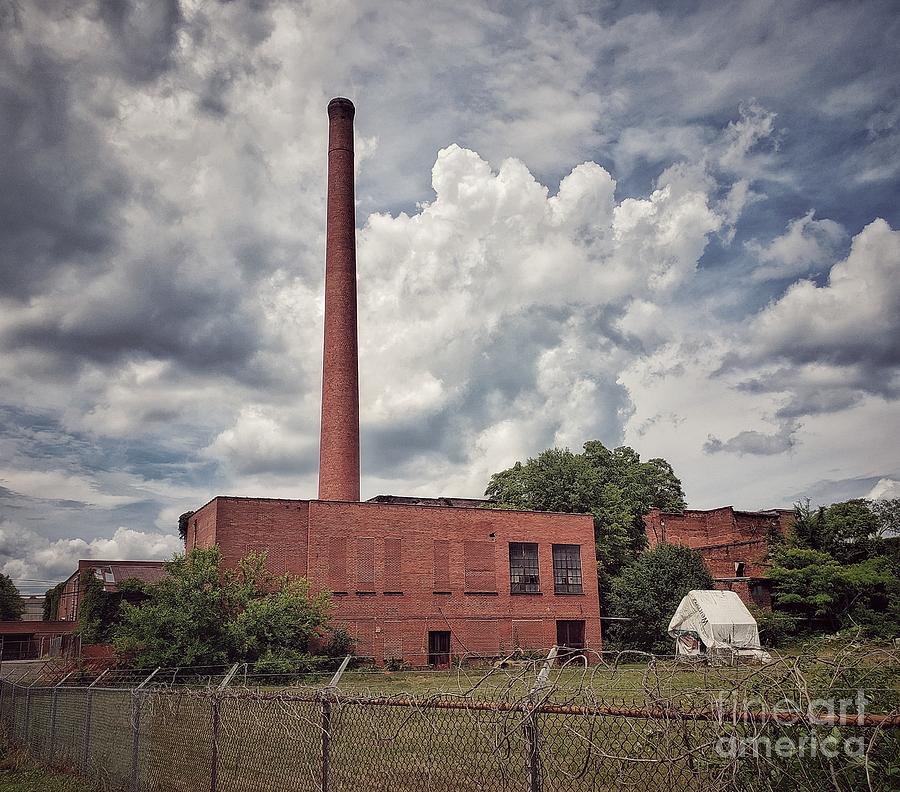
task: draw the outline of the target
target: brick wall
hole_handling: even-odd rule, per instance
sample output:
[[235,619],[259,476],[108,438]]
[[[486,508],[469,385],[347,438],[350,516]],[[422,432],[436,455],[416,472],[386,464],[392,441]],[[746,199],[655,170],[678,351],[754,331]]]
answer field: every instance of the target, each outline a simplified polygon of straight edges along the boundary
[[[594,567],[593,520],[585,516],[375,503],[346,503],[314,501],[309,504],[309,570],[314,589],[326,587],[320,581],[330,580],[335,596],[335,617],[345,622],[359,642],[357,651],[382,660],[399,655],[412,664],[427,663],[428,631],[451,631],[451,654],[499,654],[515,648],[542,649],[556,643],[556,619],[584,619],[586,645],[599,649],[599,601]],[[541,592],[537,594],[511,594],[509,582],[509,545],[513,541],[537,542]],[[584,593],[580,595],[555,595],[553,586],[552,543],[581,545]],[[336,580],[332,550],[337,539],[344,548],[343,580]],[[373,568],[374,580],[369,580],[368,569]]]
[[[429,630],[451,632],[451,654],[499,654],[516,648],[540,650],[556,643],[556,619],[584,620],[586,646],[600,649],[599,600],[595,570],[592,518],[585,516],[398,504],[220,498],[196,512],[189,527],[188,547],[217,540],[227,563],[234,563],[249,549],[268,550],[271,557],[281,559],[276,566],[309,577],[314,592],[325,588],[334,592],[335,619],[345,624],[357,641],[357,654],[375,656],[380,662],[395,656],[417,666],[427,663]],[[540,579],[540,594],[511,594],[509,579],[509,542],[537,542]],[[581,547],[584,594],[555,595],[551,544],[575,544]]]
[[189,550],[195,547],[208,547],[218,543],[226,561],[232,563],[252,552],[266,552],[268,569],[275,574],[290,573],[305,576],[307,571],[308,502],[282,499],[260,499],[219,497],[207,504],[194,514],[189,523],[186,545]]
[[716,588],[736,591],[744,602],[771,608],[771,587],[766,579],[767,573],[768,534],[773,530],[784,533],[790,525],[792,513],[786,510],[774,510],[766,512],[739,511],[728,506],[710,510],[686,510],[680,513],[668,513],[653,509],[645,518],[649,547],[653,547],[664,542],[691,547],[699,551],[715,581]]

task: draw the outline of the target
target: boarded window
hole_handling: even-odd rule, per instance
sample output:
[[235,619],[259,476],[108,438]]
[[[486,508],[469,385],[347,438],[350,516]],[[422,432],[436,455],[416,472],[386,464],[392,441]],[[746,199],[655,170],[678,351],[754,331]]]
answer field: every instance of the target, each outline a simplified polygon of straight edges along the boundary
[[365,589],[372,589],[374,586],[374,548],[375,542],[374,538],[358,538],[356,541],[357,559],[357,582],[358,588]]
[[552,545],[554,576],[554,586],[556,594],[579,594],[583,592],[582,581],[582,574],[580,554],[580,545],[561,544]]
[[489,541],[464,541],[465,576],[465,587],[467,591],[484,592],[496,592],[494,545]]
[[401,591],[403,587],[401,574],[402,564],[402,540],[399,538],[386,538],[384,541],[384,580],[383,587],[385,591]]
[[434,591],[446,591],[450,589],[449,561],[449,540],[434,540],[433,545],[433,564],[434,586]]
[[511,593],[536,593],[540,592],[539,577],[538,550],[538,543],[524,542],[510,542],[509,549],[510,586]]
[[329,565],[328,569],[329,581],[329,587],[334,591],[346,591],[347,587],[346,550],[346,538],[334,538],[328,543],[329,551]]

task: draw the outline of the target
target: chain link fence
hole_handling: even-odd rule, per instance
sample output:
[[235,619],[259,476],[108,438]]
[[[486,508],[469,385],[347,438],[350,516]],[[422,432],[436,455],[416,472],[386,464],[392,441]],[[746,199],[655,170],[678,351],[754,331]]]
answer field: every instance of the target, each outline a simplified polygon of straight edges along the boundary
[[563,672],[551,680],[549,663],[502,671],[491,670],[450,692],[383,695],[349,692],[336,680],[297,680],[289,687],[271,685],[271,680],[243,679],[237,666],[227,673],[198,669],[101,673],[89,683],[77,672],[62,675],[51,686],[45,678],[0,682],[0,722],[9,739],[46,764],[70,769],[103,790],[137,792],[229,792],[390,789],[394,792],[448,791],[651,790],[897,790],[900,786],[900,716],[896,711],[811,714],[798,711],[728,709],[697,697],[680,706],[674,698],[649,695],[660,680],[644,673],[643,701],[636,694],[616,700],[607,687],[596,696],[598,672],[583,670],[578,684]]

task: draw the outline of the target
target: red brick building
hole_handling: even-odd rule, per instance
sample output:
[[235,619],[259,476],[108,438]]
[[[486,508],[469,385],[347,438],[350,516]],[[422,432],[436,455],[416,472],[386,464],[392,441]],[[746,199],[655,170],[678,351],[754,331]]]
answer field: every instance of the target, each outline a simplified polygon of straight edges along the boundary
[[147,583],[157,583],[165,574],[162,561],[79,560],[77,568],[65,581],[60,596],[55,617],[58,621],[75,622],[79,621],[82,590],[81,577],[84,572],[88,571],[101,581],[106,592],[117,592],[119,584],[126,580],[135,579]]
[[335,619],[346,625],[357,642],[356,653],[382,662],[397,659],[412,665],[443,664],[452,656],[502,656],[516,649],[543,650],[555,644],[600,649],[599,603],[595,570],[592,517],[587,516],[385,501],[339,502],[217,497],[195,513],[188,526],[187,548],[218,544],[228,564],[251,551],[266,551],[271,571],[308,576],[314,591],[333,591]]
[[745,603],[767,608],[771,608],[771,585],[767,576],[769,539],[774,533],[783,535],[793,519],[793,511],[777,509],[761,511],[739,511],[730,506],[707,510],[687,510],[671,513],[652,509],[644,519],[650,548],[663,543],[683,545],[700,551],[715,582],[716,588],[736,591]]

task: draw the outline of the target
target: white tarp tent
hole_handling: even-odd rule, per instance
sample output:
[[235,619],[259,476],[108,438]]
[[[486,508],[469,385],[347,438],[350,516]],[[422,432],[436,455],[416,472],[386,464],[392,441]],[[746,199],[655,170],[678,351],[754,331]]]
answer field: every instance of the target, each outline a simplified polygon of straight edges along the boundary
[[683,658],[700,656],[705,653],[718,657],[743,658],[767,662],[772,658],[760,646],[757,622],[735,592],[718,590],[692,590],[683,598],[669,624],[667,633],[676,640],[676,654]]

